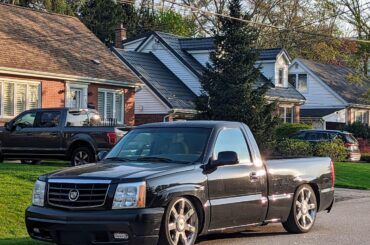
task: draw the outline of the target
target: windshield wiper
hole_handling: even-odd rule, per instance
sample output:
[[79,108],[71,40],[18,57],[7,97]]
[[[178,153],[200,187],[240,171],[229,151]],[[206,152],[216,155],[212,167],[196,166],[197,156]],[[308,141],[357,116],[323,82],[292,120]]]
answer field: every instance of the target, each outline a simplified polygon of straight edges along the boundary
[[175,160],[173,160],[168,158],[160,157],[149,156],[145,157],[141,157],[135,160],[138,161],[153,161],[157,162],[174,163],[184,163],[186,162]]
[[109,160],[110,161],[116,161],[125,162],[130,161],[130,159],[122,157],[111,157],[103,159],[103,161]]

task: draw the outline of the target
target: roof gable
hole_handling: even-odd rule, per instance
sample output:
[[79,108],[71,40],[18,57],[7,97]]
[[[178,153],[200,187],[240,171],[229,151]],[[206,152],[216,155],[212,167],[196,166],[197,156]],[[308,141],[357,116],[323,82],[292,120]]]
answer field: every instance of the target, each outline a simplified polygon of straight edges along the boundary
[[187,88],[185,84],[181,81],[163,64],[151,53],[145,53],[125,51],[121,49],[115,49],[115,50],[122,60],[128,64],[135,72],[156,94],[164,102],[172,109],[187,109],[192,110],[196,108],[194,103],[196,96],[191,90]]
[[50,74],[56,74],[62,77],[65,75],[65,81],[71,76],[85,78],[94,78],[109,81],[115,81],[122,82],[126,84],[135,84],[138,80],[130,70],[116,57],[107,48],[78,18],[74,17],[37,11],[27,8],[12,5],[0,4],[0,67],[12,69],[12,70],[35,71],[40,72],[41,76],[45,73]]
[[329,88],[333,92],[338,96],[344,101],[350,104],[369,104],[364,97],[364,94],[370,90],[370,81],[364,77],[363,77],[361,82],[356,82],[350,81],[348,76],[350,76],[357,73],[354,70],[348,67],[320,63],[305,59],[297,58],[293,63],[297,62],[302,65],[307,69],[317,78]]

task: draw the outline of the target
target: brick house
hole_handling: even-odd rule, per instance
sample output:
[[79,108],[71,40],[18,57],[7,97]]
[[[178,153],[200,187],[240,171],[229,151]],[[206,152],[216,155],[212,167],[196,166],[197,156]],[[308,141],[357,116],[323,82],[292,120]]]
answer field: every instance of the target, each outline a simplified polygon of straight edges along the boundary
[[[137,124],[160,121],[186,119],[191,118],[197,113],[194,102],[195,98],[200,95],[201,91],[200,79],[207,63],[210,62],[210,54],[214,49],[214,38],[187,38],[161,32],[152,32],[138,37],[125,40],[124,29],[120,26],[116,32],[116,42],[118,46],[112,50],[142,81],[144,85],[136,94],[135,115]],[[288,81],[288,69],[291,61],[287,51],[281,48],[260,50],[260,56],[257,63],[261,68],[261,74],[255,86],[267,83],[271,85],[266,94],[268,100],[278,101],[277,111],[284,122],[291,123],[300,121],[300,107],[306,100]]]
[[104,118],[114,118],[121,124],[134,125],[135,121],[134,109],[135,103],[135,90],[140,82],[130,69],[117,58],[110,51],[78,18],[74,17],[37,11],[12,5],[0,4],[0,122],[3,123],[9,120],[24,110],[39,107],[45,108],[50,107],[96,108]]

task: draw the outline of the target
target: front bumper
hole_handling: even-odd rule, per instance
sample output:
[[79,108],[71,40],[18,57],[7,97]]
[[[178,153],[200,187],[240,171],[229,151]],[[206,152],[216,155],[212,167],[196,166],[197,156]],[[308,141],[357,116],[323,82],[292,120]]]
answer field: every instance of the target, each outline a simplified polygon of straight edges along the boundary
[[[28,233],[32,238],[43,241],[56,243],[62,245],[98,245],[122,245],[129,245],[133,244],[148,245],[155,245],[158,241],[160,228],[164,209],[160,208],[123,210],[82,211],[72,211],[53,209],[42,207],[30,206],[26,211],[26,224]],[[115,239],[113,233],[126,233],[129,239]]]

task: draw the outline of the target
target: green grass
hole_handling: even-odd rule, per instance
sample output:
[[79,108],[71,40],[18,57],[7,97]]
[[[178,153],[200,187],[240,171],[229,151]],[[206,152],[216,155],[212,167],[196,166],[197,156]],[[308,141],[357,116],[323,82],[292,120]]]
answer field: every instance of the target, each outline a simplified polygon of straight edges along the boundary
[[343,162],[335,163],[336,177],[336,186],[341,187],[357,189],[365,189],[370,190],[370,163],[359,163]]
[[43,243],[31,241],[28,237],[24,222],[24,212],[28,205],[30,205],[34,183],[39,175],[60,169],[66,165],[62,163],[49,163],[38,165],[23,165],[16,163],[0,163],[0,245],[8,244],[27,245],[46,244]]

